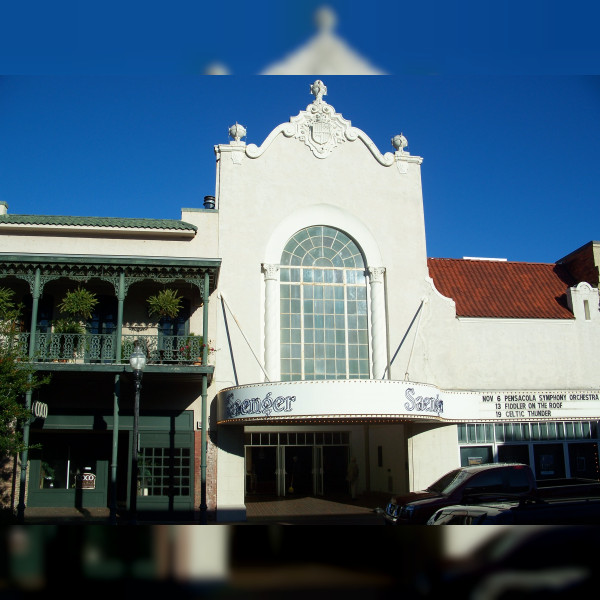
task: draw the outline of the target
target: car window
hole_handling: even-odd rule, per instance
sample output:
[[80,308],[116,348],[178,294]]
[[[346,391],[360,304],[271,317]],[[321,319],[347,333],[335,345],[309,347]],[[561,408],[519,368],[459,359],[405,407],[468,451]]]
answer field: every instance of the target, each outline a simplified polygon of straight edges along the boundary
[[530,484],[527,470],[517,468],[509,471],[509,476],[508,485],[509,491],[515,493],[528,491],[530,488]]
[[468,483],[468,489],[473,492],[480,493],[490,493],[501,492],[503,489],[502,473],[498,470],[491,470],[479,473],[471,478]]
[[443,476],[427,488],[427,491],[443,494],[448,494],[458,485],[468,477],[468,474],[463,471],[456,469]]

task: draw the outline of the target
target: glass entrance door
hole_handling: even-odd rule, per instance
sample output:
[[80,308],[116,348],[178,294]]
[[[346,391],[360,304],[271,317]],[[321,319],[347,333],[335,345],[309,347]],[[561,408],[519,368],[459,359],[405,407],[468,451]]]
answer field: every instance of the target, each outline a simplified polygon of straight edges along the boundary
[[324,494],[323,477],[323,446],[315,446],[313,450],[313,487],[315,495],[321,496]]
[[277,487],[278,474],[277,463],[277,447],[273,446],[246,447],[246,494],[259,495],[276,495],[278,490]]
[[322,493],[339,495],[338,494],[348,493],[348,484],[346,477],[349,459],[349,450],[347,446],[327,446],[323,448],[323,455],[322,482],[324,479],[324,488]]
[[305,496],[313,494],[313,447],[309,446],[284,446],[285,464],[285,495]]
[[247,495],[259,494],[283,497],[306,495],[315,495],[319,496],[347,492],[346,474],[349,455],[349,433],[344,431],[328,432],[255,432],[246,434],[245,457],[245,491]]
[[285,446],[279,446],[277,449],[277,464],[276,468],[277,484],[277,496],[286,496],[286,488],[287,472],[285,466],[285,458],[286,450]]

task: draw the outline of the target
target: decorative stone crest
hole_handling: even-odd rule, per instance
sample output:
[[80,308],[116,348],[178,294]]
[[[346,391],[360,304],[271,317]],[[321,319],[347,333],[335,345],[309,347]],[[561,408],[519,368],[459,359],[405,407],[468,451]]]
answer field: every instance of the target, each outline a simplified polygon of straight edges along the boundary
[[347,132],[351,129],[351,122],[343,118],[340,114],[336,113],[334,108],[322,99],[327,93],[327,89],[321,80],[317,80],[310,86],[311,93],[315,96],[315,100],[307,107],[306,111],[301,111],[298,116],[290,118],[290,126],[283,129],[283,134],[288,137],[294,137],[304,142],[317,158],[325,158],[330,155],[334,148],[345,141]]

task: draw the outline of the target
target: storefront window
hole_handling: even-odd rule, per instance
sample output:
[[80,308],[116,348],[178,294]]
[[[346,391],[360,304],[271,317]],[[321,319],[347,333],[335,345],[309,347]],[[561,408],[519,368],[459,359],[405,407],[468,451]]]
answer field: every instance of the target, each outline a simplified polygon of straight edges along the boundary
[[191,471],[190,448],[142,447],[138,459],[138,496],[186,496],[190,494],[191,488]]
[[[598,421],[564,422],[556,422],[549,421],[530,423],[502,423],[490,424],[462,423],[457,425],[462,467],[480,460],[488,462],[487,451],[495,455],[498,462],[517,462],[531,465],[537,478],[584,477],[597,479],[600,475],[598,428]],[[488,442],[493,443],[491,447],[479,445]],[[568,464],[564,458],[568,451]],[[582,440],[594,440],[588,443]]]
[[84,454],[79,447],[66,444],[61,444],[42,449],[40,469],[39,489],[75,489],[79,478],[85,473],[95,474],[97,469],[96,459],[88,452]]
[[540,479],[557,478],[561,478],[565,477],[565,465],[564,448],[562,444],[543,444],[534,446],[534,455],[536,476]]
[[281,380],[311,380],[361,378],[370,378],[369,357],[367,303],[367,289],[364,263],[361,252],[354,242],[343,233],[335,229],[322,226],[316,226],[302,230],[293,236],[282,253],[280,270],[281,350]]
[[468,466],[493,462],[492,446],[468,446],[460,449],[461,459],[461,466]]

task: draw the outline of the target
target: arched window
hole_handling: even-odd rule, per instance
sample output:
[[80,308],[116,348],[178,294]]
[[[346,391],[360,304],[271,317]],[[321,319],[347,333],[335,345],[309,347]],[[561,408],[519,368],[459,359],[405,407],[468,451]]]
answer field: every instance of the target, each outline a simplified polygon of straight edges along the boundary
[[312,226],[296,233],[285,246],[280,263],[281,341],[281,380],[302,380],[370,378],[369,359],[367,304],[367,289],[363,256],[359,248],[347,235],[336,229],[324,226]]

